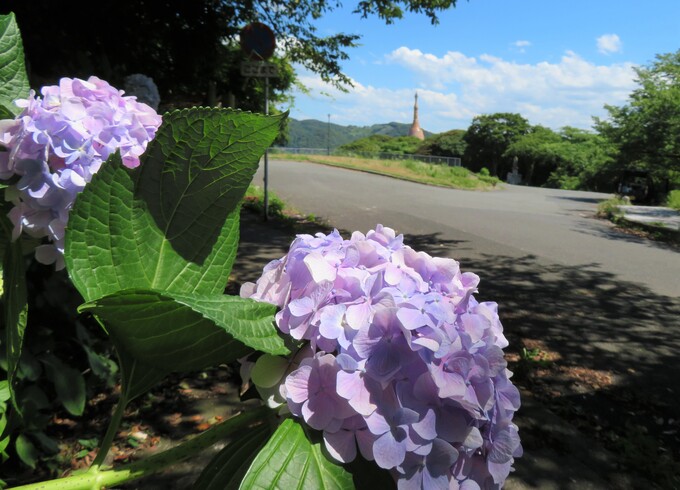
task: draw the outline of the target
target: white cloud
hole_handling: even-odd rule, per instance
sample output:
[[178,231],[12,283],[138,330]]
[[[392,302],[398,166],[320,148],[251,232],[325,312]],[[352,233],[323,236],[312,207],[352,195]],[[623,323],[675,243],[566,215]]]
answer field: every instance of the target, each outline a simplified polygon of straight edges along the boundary
[[531,46],[531,42],[527,40],[518,40],[511,44],[518,51],[521,53],[525,53],[527,47]]
[[[327,113],[331,113],[333,122],[340,124],[366,125],[396,121],[409,123],[412,119],[413,95],[418,89],[421,126],[427,130],[437,132],[458,128],[466,128],[475,115],[498,112],[517,112],[525,116],[533,124],[542,124],[556,129],[566,125],[587,128],[592,126],[592,116],[605,116],[604,104],[622,105],[635,86],[633,65],[629,63],[598,65],[585,60],[573,52],[566,52],[558,62],[518,63],[487,55],[476,58],[452,51],[440,56],[401,46],[386,56],[385,63],[404,69],[404,79],[415,80],[415,86],[392,89],[363,84],[355,80],[355,87],[346,94],[325,84],[313,73],[299,72],[300,80],[311,90],[311,95],[297,95],[299,108],[293,108],[293,117],[325,119]],[[324,91],[333,98],[319,97]]]
[[603,104],[622,104],[634,86],[633,64],[627,63],[604,65],[596,65],[568,50],[557,63],[543,62],[528,64],[508,61],[489,55],[483,55],[478,58],[469,57],[459,52],[449,52],[440,57],[402,46],[388,55],[390,61],[415,74],[422,86],[434,90],[459,94],[461,105],[467,110],[476,114],[503,111],[522,113],[521,107],[537,107],[525,115],[533,122],[556,127],[567,125],[590,127],[592,115],[601,115]]
[[598,51],[603,54],[610,54],[620,52],[622,49],[622,43],[618,35],[614,34],[604,34],[596,39]]
[[[305,112],[304,107],[295,107],[291,116],[300,119],[314,118],[325,121],[325,114],[331,114],[332,122],[344,125],[356,125],[361,126],[395,121],[408,123],[412,122],[415,88],[390,89],[361,84],[355,80],[354,87],[348,92],[343,92],[325,83],[315,74],[298,71],[301,83],[309,89],[310,95],[297,94],[298,103],[303,97],[307,99],[305,104],[323,108],[318,112]],[[421,123],[425,129],[435,132],[444,131],[458,126],[435,128],[435,120],[452,121],[470,121],[475,114],[466,109],[460,102],[457,95],[453,93],[446,93],[425,89],[418,89],[418,99]],[[423,119],[422,114],[428,114],[427,118]]]

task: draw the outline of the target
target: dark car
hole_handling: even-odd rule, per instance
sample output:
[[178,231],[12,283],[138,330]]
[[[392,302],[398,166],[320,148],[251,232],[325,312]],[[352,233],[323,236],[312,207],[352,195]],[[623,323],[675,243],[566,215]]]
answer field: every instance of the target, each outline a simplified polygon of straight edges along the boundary
[[618,187],[618,193],[623,196],[627,196],[637,202],[644,202],[650,200],[651,179],[648,171],[642,170],[625,170]]

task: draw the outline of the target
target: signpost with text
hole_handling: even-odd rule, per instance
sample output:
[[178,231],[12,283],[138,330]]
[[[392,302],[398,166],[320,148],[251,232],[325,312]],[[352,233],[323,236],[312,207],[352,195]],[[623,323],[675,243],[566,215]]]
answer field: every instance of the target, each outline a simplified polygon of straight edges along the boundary
[[262,61],[243,61],[241,64],[241,75],[245,77],[260,77],[271,78],[278,77],[278,68],[276,64]]

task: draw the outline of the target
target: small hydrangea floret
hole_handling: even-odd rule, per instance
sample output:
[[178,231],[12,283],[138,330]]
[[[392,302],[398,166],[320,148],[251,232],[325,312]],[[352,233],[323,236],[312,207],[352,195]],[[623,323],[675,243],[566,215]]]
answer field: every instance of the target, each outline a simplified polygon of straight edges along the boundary
[[463,273],[454,259],[435,258],[406,246],[394,230],[380,225],[365,235],[356,231],[348,241],[337,233],[297,236],[286,256],[269,264],[258,282],[245,284],[240,295],[277,305],[276,325],[282,332],[305,344],[305,358],[291,365],[280,381],[279,394],[291,413],[322,433],[329,455],[341,462],[351,462],[358,453],[393,473],[400,489],[501,488],[511,470],[515,458],[522,453],[517,427],[511,422],[520,405],[519,392],[509,379],[512,373],[507,369],[502,350],[508,344],[494,303],[475,300],[479,277],[469,272]]
[[0,179],[18,178],[17,182],[6,191],[6,195],[15,205],[8,215],[14,224],[13,239],[17,238],[22,231],[36,238],[47,237],[50,243],[36,247],[36,260],[47,264],[56,263],[57,268],[63,268],[64,234],[70,210],[76,197],[111,154],[119,150],[124,166],[135,169],[140,163],[140,157],[161,124],[161,117],[148,105],[138,102],[135,97],[124,97],[123,93],[97,77],[91,77],[87,80],[62,78],[57,86],[44,86],[39,97],[32,90],[28,99],[20,99],[14,102],[23,110],[15,120],[0,121],[0,146],[8,150],[0,152]]

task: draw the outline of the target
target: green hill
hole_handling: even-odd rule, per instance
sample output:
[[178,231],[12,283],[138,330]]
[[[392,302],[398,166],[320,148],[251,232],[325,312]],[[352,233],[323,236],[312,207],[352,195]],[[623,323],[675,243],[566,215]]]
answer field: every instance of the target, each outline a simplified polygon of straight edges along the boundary
[[[393,122],[362,127],[358,126],[344,126],[332,123],[330,125],[330,132],[328,122],[310,119],[301,121],[294,119],[288,119],[288,141],[286,146],[296,148],[327,148],[330,135],[330,147],[335,148],[353,141],[375,135],[384,135],[396,137],[407,135],[411,124]],[[425,131],[426,137],[433,136],[431,132]]]

